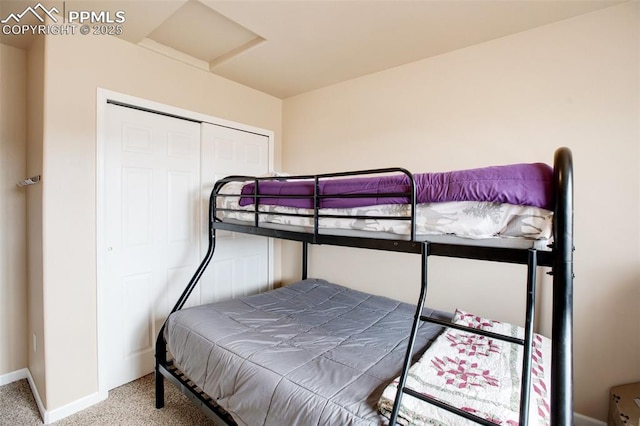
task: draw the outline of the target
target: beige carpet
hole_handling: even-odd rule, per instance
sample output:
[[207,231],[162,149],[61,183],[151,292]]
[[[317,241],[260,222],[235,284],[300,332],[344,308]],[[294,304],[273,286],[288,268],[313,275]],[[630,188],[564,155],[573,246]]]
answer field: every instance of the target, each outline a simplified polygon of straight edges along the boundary
[[[110,391],[108,399],[87,409],[54,423],[58,426],[99,425],[125,425],[129,426],[146,425],[215,425],[204,414],[171,384],[165,381],[165,407],[161,409],[155,409],[155,389],[154,378],[152,374]],[[26,380],[22,380],[0,387],[0,426],[26,426],[43,424],[36,403]]]

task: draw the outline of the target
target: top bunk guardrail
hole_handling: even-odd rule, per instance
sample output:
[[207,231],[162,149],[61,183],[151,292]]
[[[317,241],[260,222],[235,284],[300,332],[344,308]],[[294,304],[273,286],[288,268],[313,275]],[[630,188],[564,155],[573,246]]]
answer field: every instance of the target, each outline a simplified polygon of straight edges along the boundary
[[[486,240],[456,239],[452,241],[431,236],[418,235],[416,213],[420,207],[415,176],[403,168],[384,168],[378,169],[311,175],[254,177],[250,176],[230,176],[217,181],[211,193],[210,206],[210,222],[212,228],[307,242],[314,244],[331,244],[419,253],[423,242],[431,242],[429,250],[435,255],[502,261],[526,264],[528,244],[512,246],[493,246],[493,241],[485,248]],[[533,245],[539,252],[539,265],[544,266],[553,266],[553,246],[548,246],[548,241],[557,241],[557,237],[551,238],[557,227],[551,218],[565,215],[567,199],[571,198],[570,188],[566,188],[567,177],[572,175],[571,153],[566,147],[556,150],[553,169],[548,167],[549,207],[554,213],[548,215],[548,238],[542,238]],[[395,176],[406,184],[402,189],[387,192],[365,191],[344,194],[334,193],[326,194],[321,189],[324,184],[342,178],[351,178],[355,179],[376,176]],[[365,221],[403,221],[408,231],[403,235],[384,235],[368,231],[355,236],[344,233],[335,233],[323,227],[322,221],[344,218]],[[333,210],[327,213],[323,209],[324,205],[338,205],[346,200],[359,200],[372,198],[397,200],[401,198],[406,200],[405,214],[377,214],[369,212],[365,214],[344,214]],[[305,191],[286,194],[278,193],[262,193],[261,189],[274,183],[305,183]],[[269,225],[263,220],[268,217],[279,217],[281,222],[288,222],[293,219],[305,219],[308,226],[293,228]],[[293,205],[306,204],[306,209],[288,209],[277,211],[268,205],[275,200],[285,200]],[[243,221],[229,221],[222,218],[230,214],[243,214]],[[229,208],[221,200],[236,199],[236,207]],[[237,184],[235,191],[223,191],[227,184]],[[249,184],[250,190],[241,191],[243,184]],[[237,206],[241,198],[247,204],[242,207]],[[519,239],[510,237],[509,243]],[[536,223],[527,227],[536,228]]]
[[[212,207],[215,211],[214,217],[217,222],[223,221],[218,214],[222,212],[243,213],[253,213],[253,227],[260,228],[260,216],[272,215],[285,217],[312,218],[313,222],[312,232],[313,238],[311,242],[316,243],[320,234],[320,219],[326,219],[378,220],[382,221],[397,220],[410,222],[410,228],[409,240],[416,241],[416,184],[415,179],[411,172],[403,168],[393,167],[311,175],[281,176],[256,177],[250,176],[230,176],[216,181],[212,194]],[[406,190],[387,192],[334,193],[323,195],[320,184],[332,179],[352,177],[363,178],[373,176],[403,176],[407,178]],[[390,214],[384,215],[357,215],[334,213],[326,214],[321,212],[321,205],[331,201],[335,204],[340,204],[340,200],[367,199],[373,198],[388,199],[406,198],[409,209],[409,215]],[[305,182],[309,184],[313,183],[312,192],[292,194],[260,194],[260,188],[261,184],[271,182]],[[260,205],[276,199],[284,199],[296,204],[296,199],[304,202],[300,204],[309,204],[309,213],[284,211],[260,211]],[[249,211],[236,208],[224,208],[218,207],[218,198],[252,199],[253,209]],[[244,193],[225,194],[220,192],[223,186],[232,182],[252,183],[252,190],[250,194]],[[311,185],[305,187],[308,192]]]

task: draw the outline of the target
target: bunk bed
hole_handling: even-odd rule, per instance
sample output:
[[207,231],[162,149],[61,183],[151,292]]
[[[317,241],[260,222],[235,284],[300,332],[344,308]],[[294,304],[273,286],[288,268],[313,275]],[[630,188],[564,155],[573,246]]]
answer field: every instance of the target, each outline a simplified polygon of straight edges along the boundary
[[[572,316],[573,254],[573,170],[571,150],[561,147],[555,152],[553,168],[540,164],[501,166],[445,173],[412,174],[400,168],[301,176],[229,177],[216,182],[209,201],[209,245],[207,253],[158,334],[156,345],[156,408],[164,407],[164,378],[168,379],[219,424],[464,424],[532,424],[573,425]],[[214,255],[218,229],[301,242],[302,252],[302,281],[249,297],[182,309]],[[458,310],[454,313],[436,311],[426,307],[429,256],[442,256],[526,265],[526,307],[524,327],[517,327]],[[420,295],[415,306],[356,291],[323,280],[307,278],[308,244],[323,244],[417,254],[421,257]],[[435,351],[438,347],[455,348],[461,338],[475,352],[482,342],[488,349],[484,355],[501,352],[509,353],[509,381],[509,413],[499,414],[496,405],[465,404],[464,387],[474,392],[473,373],[463,374],[465,384],[447,378],[443,360],[467,361]],[[538,267],[548,267],[553,278],[552,332],[550,340],[533,332]],[[426,369],[435,370],[434,381],[443,380],[456,391],[434,390],[427,378]],[[492,228],[487,230],[477,217],[491,218]],[[496,375],[481,378],[501,391],[503,386],[495,386]],[[451,219],[463,210],[469,214],[461,221]]]

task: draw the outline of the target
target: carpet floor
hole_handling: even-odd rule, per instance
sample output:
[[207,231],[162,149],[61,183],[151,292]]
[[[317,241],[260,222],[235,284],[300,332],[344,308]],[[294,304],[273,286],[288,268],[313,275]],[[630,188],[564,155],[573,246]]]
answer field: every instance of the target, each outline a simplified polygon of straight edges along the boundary
[[[117,388],[110,391],[108,399],[52,424],[59,426],[81,426],[89,425],[93,426],[120,425],[134,426],[151,425],[182,425],[186,426],[197,425],[206,426],[216,424],[206,417],[202,411],[192,403],[171,384],[165,381],[165,407],[161,409],[155,409],[155,390],[154,375],[150,374],[142,378]],[[0,426],[20,426],[43,425],[42,420],[27,380],[22,380],[0,387]]]

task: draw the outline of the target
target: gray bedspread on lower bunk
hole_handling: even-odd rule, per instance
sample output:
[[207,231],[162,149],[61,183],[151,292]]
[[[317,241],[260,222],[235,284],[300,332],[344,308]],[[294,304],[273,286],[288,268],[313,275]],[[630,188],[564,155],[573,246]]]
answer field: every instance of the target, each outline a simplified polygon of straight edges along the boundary
[[[356,291],[321,280],[309,279],[278,289],[240,299],[185,309],[172,314],[168,320],[165,337],[176,364],[188,377],[231,414],[239,425],[378,425],[386,422],[377,411],[378,400],[385,386],[399,375],[415,310],[415,306]],[[426,323],[419,329],[418,347],[425,348],[442,331],[441,327]],[[446,314],[425,309],[426,314],[448,319]],[[416,360],[424,351],[420,350],[415,355]]]

